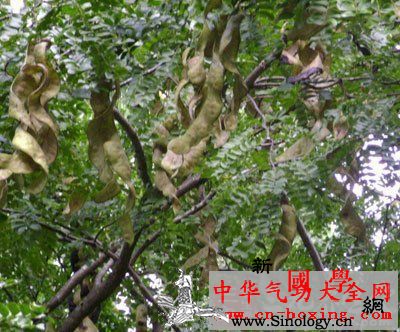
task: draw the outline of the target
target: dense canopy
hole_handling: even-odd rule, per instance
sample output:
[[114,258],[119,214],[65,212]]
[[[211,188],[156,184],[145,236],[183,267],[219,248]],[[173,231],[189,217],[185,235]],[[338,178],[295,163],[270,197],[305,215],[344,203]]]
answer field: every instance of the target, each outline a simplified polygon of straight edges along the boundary
[[[161,292],[176,296],[174,284],[180,269],[193,272],[195,300],[207,302],[209,270],[249,270],[255,257],[271,258],[274,270],[331,270],[337,268],[368,271],[400,269],[400,152],[399,148],[400,2],[380,0],[287,0],[271,1],[237,0],[180,1],[136,0],[13,0],[0,4],[0,330],[96,331],[163,330],[166,319],[154,296]],[[202,320],[192,324],[195,331],[205,330]]]

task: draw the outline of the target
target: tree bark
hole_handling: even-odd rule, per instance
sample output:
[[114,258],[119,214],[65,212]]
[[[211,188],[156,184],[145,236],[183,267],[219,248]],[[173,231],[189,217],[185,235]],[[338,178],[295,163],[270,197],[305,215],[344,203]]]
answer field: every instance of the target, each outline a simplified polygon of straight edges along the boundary
[[94,287],[90,292],[83,300],[81,304],[77,306],[61,326],[58,331],[61,332],[70,332],[74,331],[85,317],[91,314],[91,313],[96,307],[110,296],[120,284],[128,270],[130,258],[133,250],[133,246],[126,243],[124,243],[120,256],[114,266],[114,270],[104,282],[98,287]]
[[88,275],[97,269],[97,267],[104,263],[107,257],[104,253],[101,253],[97,259],[93,263],[89,265],[85,264],[75,273],[73,275],[67,282],[58,292],[47,304],[48,312],[50,312],[63,302],[77,285]]

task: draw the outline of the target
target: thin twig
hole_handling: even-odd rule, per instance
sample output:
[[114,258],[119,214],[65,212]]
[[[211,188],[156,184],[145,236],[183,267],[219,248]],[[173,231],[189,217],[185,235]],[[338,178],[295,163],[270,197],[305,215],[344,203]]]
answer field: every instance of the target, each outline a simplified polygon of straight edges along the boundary
[[99,287],[103,281],[103,278],[104,276],[107,272],[114,264],[115,263],[114,259],[110,258],[109,259],[107,262],[99,272],[96,276],[94,282],[94,287]]
[[251,270],[251,266],[248,264],[243,262],[224,251],[218,250],[217,254],[221,256],[229,259],[239,265],[245,268],[246,269]]
[[374,271],[377,271],[379,261],[383,247],[384,243],[384,237],[386,234],[386,232],[389,222],[390,219],[388,218],[389,204],[386,205],[385,216],[385,221],[383,230],[382,234],[382,238],[380,242],[380,244],[378,248],[377,254],[374,261]]
[[154,243],[161,233],[161,231],[160,229],[153,233],[154,234],[147,239],[146,239],[142,246],[137,249],[133,255],[131,259],[130,264],[132,266],[143,252],[153,243]]
[[[158,68],[165,64],[166,62],[163,61],[148,69],[144,72],[143,72],[142,76],[145,76],[150,75],[155,72]],[[120,84],[120,87],[123,87],[130,84],[134,79],[134,77],[132,77],[124,81]]]
[[194,206],[192,208],[181,215],[178,216],[174,218],[174,223],[179,223],[184,219],[192,215],[193,215],[205,207],[211,199],[215,196],[216,192],[215,191],[211,191],[204,199]]

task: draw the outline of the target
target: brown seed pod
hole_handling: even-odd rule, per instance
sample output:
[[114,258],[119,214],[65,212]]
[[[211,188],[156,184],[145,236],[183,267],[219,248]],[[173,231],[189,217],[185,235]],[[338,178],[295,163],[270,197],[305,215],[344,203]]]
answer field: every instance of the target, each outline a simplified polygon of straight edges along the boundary
[[214,55],[213,61],[209,70],[203,91],[204,100],[200,106],[200,111],[198,116],[192,123],[183,135],[172,140],[168,145],[168,149],[177,154],[183,154],[188,153],[191,147],[197,144],[211,133],[213,125],[221,113],[223,104],[222,105],[221,93],[223,85],[223,81],[224,69],[217,55]]
[[132,243],[133,239],[133,226],[129,216],[130,211],[134,205],[136,195],[134,186],[131,180],[131,167],[119,137],[114,121],[113,109],[119,95],[119,88],[117,88],[111,102],[109,96],[111,88],[111,84],[103,78],[99,81],[97,89],[91,93],[90,103],[95,117],[89,123],[87,133],[89,144],[89,158],[94,165],[98,170],[100,179],[106,186],[94,196],[95,202],[103,202],[112,198],[120,192],[120,186],[118,183],[118,179],[122,180],[129,190],[124,211],[118,222],[123,232],[123,237],[126,242]]
[[17,128],[12,143],[16,150],[12,155],[0,154],[0,179],[4,180],[13,174],[30,174],[31,181],[27,188],[28,192],[35,194],[43,190],[46,183],[50,165],[56,159],[58,147],[57,141],[58,127],[48,113],[47,108],[48,101],[57,95],[60,87],[60,81],[56,72],[46,58],[46,51],[50,43],[44,40],[34,43],[29,43],[24,64],[11,85],[9,105],[9,115],[19,121],[20,125]]
[[281,225],[274,244],[269,257],[272,263],[271,269],[276,272],[282,265],[288,256],[291,250],[292,244],[297,232],[297,218],[295,210],[292,206],[286,204],[282,204],[282,220]]

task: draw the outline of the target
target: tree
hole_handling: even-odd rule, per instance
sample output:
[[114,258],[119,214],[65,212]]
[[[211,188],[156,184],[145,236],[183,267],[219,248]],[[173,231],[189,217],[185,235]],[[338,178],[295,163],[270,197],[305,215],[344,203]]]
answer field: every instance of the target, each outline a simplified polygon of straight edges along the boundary
[[[193,272],[200,285],[194,295],[200,299],[207,294],[208,271],[223,269],[247,269],[255,257],[270,257],[274,269],[326,269],[399,270],[399,151],[398,147],[399,69],[399,4],[386,1],[303,0],[269,1],[135,1],[27,0],[19,13],[9,5],[0,7],[1,55],[0,93],[1,103],[0,205],[1,209],[0,324],[11,330],[56,328],[62,332],[77,329],[124,330],[136,325],[138,330],[146,330],[146,315],[150,316],[154,329],[166,320],[154,297],[152,281],[159,280],[167,292],[175,292],[170,282],[178,277],[178,266]],[[117,314],[116,302],[122,301],[130,314]]]

